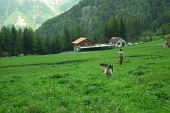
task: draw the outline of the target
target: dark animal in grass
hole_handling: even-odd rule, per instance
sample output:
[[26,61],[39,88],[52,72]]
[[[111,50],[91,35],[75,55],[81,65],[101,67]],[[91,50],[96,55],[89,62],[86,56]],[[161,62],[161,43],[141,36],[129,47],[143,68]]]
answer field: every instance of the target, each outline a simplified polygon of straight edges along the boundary
[[101,66],[105,69],[104,72],[105,73],[107,78],[111,77],[113,73],[113,65],[110,65],[101,63],[100,66]]

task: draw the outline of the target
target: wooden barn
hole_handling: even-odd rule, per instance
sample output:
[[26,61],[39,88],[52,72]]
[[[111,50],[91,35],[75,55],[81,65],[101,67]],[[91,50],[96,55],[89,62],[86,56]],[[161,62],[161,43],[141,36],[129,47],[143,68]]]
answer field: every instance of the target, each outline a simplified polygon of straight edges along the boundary
[[74,51],[79,51],[81,47],[84,47],[95,46],[95,41],[88,39],[89,38],[80,37],[80,38],[76,40],[73,42],[72,42],[74,49]]

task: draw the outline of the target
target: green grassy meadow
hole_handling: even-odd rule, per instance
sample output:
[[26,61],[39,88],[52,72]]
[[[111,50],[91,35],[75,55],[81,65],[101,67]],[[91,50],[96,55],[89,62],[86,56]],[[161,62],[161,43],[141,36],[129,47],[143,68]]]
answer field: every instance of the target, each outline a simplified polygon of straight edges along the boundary
[[[118,64],[117,57],[118,48],[109,49],[109,50],[86,52],[67,52],[53,55],[33,56],[16,57],[0,58],[0,113],[166,113],[170,112],[170,49],[165,49],[159,44],[162,44],[162,40],[158,39],[151,42],[145,42],[147,43],[122,48],[124,52],[125,56],[124,62],[121,66]],[[106,78],[103,68],[99,64],[101,63],[106,63],[114,66],[114,73],[111,78]]]

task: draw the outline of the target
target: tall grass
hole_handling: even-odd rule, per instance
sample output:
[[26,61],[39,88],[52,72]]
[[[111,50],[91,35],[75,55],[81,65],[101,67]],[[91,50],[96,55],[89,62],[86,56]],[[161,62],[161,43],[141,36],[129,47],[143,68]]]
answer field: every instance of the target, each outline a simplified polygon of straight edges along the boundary
[[[104,113],[143,113],[147,112],[154,113],[165,113],[170,112],[170,76],[169,78],[170,69],[169,60],[170,56],[169,49],[163,49],[162,46],[154,44],[161,44],[162,40],[157,40],[154,42],[149,42],[144,44],[127,47],[122,48],[125,54],[125,59],[122,66],[118,65],[117,57],[118,47],[110,50],[86,52],[79,53],[69,52],[55,55],[33,56],[18,57],[0,58],[0,105],[0,112],[21,113],[78,113],[76,112],[87,113],[95,112]],[[110,78],[106,78],[103,68],[98,65],[101,63],[113,64],[114,68],[114,75]]]

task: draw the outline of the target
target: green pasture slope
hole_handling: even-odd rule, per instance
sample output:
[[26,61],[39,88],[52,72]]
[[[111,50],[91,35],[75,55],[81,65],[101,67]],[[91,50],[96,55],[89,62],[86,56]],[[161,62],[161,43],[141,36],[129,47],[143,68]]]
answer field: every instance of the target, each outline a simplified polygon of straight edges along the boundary
[[[162,48],[162,40],[158,39],[147,43],[122,48],[126,57],[122,65],[118,65],[117,56],[118,48],[103,51],[83,52],[68,52],[54,55],[34,56],[0,58],[0,113],[169,113],[170,111],[170,48],[166,49]],[[114,75],[110,78],[106,78],[103,68],[98,65],[101,63],[106,63],[114,66]]]

